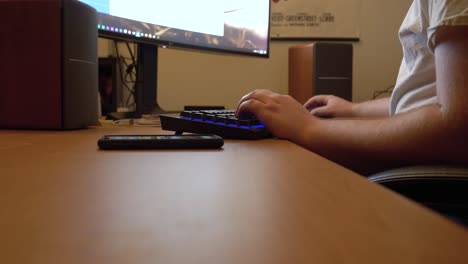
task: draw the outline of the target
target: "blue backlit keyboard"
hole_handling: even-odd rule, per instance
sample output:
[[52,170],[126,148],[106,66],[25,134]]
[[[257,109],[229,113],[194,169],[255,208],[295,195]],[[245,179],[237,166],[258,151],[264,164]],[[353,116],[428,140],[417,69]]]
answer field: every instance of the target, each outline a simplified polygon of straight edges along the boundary
[[177,133],[181,133],[185,132],[203,134],[215,134],[226,139],[261,139],[271,137],[271,134],[259,120],[252,117],[244,118],[235,117],[235,110],[197,110],[195,111],[184,111],[179,114],[181,115],[160,115],[161,125],[163,130],[175,131]]

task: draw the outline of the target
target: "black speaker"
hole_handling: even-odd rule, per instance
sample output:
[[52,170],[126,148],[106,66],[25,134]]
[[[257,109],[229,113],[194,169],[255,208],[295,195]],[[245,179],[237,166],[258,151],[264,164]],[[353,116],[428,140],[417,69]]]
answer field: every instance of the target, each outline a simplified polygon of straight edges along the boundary
[[289,48],[288,61],[289,59],[289,80],[288,93],[294,98],[301,103],[305,103],[311,96],[322,94],[332,94],[350,101],[352,100],[352,77],[353,49],[352,44],[346,43],[336,43],[317,42],[309,44],[296,45]]
[[0,50],[2,81],[0,88],[0,128],[49,129],[75,129],[97,124],[98,120],[98,105],[97,16],[96,10],[81,2],[74,0],[37,0],[35,1],[0,1],[0,33],[2,37]]

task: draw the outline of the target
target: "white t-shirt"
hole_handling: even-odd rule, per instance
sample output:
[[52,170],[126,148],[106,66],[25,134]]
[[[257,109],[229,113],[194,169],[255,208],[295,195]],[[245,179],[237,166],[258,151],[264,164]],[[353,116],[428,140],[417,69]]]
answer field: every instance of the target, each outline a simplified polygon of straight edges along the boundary
[[390,100],[390,115],[408,111],[415,108],[426,105],[437,103],[436,92],[436,81],[434,52],[435,44],[434,40],[437,33],[437,29],[442,26],[468,25],[468,0],[414,0],[399,31],[399,35],[403,50],[403,57],[395,87]]

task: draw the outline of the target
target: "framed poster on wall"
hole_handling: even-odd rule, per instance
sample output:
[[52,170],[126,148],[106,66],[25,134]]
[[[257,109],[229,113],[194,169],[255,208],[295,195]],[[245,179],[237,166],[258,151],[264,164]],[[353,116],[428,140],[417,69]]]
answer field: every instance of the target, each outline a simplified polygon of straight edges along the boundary
[[271,7],[271,29],[270,34],[272,39],[334,39],[359,40],[360,29],[359,24],[359,20],[360,0],[272,0]]

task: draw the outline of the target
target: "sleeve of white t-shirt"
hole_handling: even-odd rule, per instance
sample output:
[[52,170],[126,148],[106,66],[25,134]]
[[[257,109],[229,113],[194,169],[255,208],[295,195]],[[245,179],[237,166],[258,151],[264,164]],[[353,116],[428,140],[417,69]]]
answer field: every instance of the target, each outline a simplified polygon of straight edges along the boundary
[[468,0],[432,0],[432,9],[430,13],[430,25],[428,29],[428,45],[431,52],[434,52],[435,44],[435,38],[437,31],[440,26],[468,26]]

